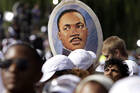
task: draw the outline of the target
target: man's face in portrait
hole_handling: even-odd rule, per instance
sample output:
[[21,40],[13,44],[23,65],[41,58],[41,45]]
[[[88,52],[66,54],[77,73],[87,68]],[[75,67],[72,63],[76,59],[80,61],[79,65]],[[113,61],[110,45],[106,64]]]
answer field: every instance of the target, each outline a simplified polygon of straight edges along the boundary
[[58,35],[59,39],[61,40],[63,45],[65,48],[70,50],[81,49],[85,48],[86,43],[88,34],[88,29],[86,28],[86,24],[84,19],[82,15],[78,12],[74,11],[69,11],[71,12],[67,12],[62,15],[58,23],[59,30]]

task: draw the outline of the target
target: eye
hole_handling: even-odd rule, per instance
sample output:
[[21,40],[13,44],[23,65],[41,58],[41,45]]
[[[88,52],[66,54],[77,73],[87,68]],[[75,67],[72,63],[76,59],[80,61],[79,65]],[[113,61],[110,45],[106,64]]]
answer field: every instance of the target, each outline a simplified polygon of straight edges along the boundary
[[110,69],[105,69],[106,72],[110,71],[108,70]]
[[7,69],[12,63],[12,61],[10,60],[6,60],[0,64],[0,67],[3,68]]
[[28,65],[28,61],[25,59],[16,59],[15,61],[17,65],[19,70],[23,71],[27,69]]
[[107,58],[110,56],[108,55],[103,55]]
[[76,27],[76,28],[80,29],[84,28],[84,24],[80,23],[81,24],[77,24]]
[[68,30],[71,28],[65,27],[63,30],[67,31]]
[[113,72],[119,73],[119,71],[114,69],[112,69],[112,73]]
[[71,28],[70,25],[65,25],[63,29],[65,31],[71,30],[69,29]]

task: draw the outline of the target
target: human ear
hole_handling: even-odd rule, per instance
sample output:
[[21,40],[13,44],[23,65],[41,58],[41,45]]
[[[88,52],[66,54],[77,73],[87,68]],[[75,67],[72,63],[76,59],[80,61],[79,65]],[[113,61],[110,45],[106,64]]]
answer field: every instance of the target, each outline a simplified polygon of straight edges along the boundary
[[120,58],[121,55],[119,49],[115,49],[115,53],[118,58]]
[[59,30],[58,32],[58,37],[60,41],[61,39],[61,34]]

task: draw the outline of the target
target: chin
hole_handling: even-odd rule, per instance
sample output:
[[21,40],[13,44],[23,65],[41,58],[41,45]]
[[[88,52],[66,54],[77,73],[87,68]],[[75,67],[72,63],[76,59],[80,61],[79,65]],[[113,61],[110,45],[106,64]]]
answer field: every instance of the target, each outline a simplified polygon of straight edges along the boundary
[[16,88],[14,84],[8,84],[8,86],[6,86],[7,89],[11,91],[17,90],[16,89]]
[[82,46],[78,46],[74,48],[74,50],[77,49],[84,49],[84,47]]
[[20,88],[20,86],[18,85],[12,84],[8,84],[7,89],[11,91],[19,90]]
[[81,44],[76,44],[78,45],[74,44],[76,45],[70,45],[66,47],[65,48],[72,51],[78,49],[84,49],[84,46]]
[[79,49],[83,49],[80,47],[72,47],[74,48],[69,49],[73,51],[74,50]]

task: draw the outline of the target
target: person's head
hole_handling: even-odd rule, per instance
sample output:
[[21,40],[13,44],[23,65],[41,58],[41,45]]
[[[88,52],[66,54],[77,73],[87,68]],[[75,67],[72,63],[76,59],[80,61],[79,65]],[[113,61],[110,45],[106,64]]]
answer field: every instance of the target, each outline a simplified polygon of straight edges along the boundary
[[90,81],[86,83],[83,87],[83,90],[82,88],[80,93],[108,93],[104,86],[99,83],[95,81]]
[[62,75],[56,78],[51,81],[46,83],[43,89],[43,93],[73,93],[74,90],[78,84],[80,82],[81,78],[75,75],[71,74],[64,74],[66,75]]
[[2,62],[1,61],[0,66],[2,69],[2,77],[3,83],[7,91],[14,92],[16,93],[17,91],[19,92],[24,91],[24,92],[31,89],[32,90],[35,83],[38,82],[42,75],[41,70],[41,69],[43,62],[42,58],[39,56],[35,49],[34,49],[28,45],[23,43],[21,44],[15,44],[9,47],[5,53],[4,54],[4,58]]
[[89,76],[82,80],[77,87],[75,91],[75,93],[108,93],[108,91],[112,85],[113,83],[114,82],[110,79],[104,76],[104,75],[103,75],[96,74]]
[[40,81],[41,83],[46,82],[47,82],[52,79],[56,77],[57,77],[57,73],[60,72],[59,75],[62,75],[62,71],[71,69],[75,66],[74,65],[68,57],[64,55],[56,55],[54,56],[49,59],[43,64],[42,69],[43,75]]
[[85,48],[86,43],[88,35],[88,30],[86,26],[86,22],[84,18],[80,12],[76,10],[67,10],[62,13],[61,14],[58,19],[57,24],[59,32],[58,30],[58,36],[59,38],[62,42],[63,46],[67,49],[72,50],[79,49],[83,48],[81,49]]
[[113,58],[111,59],[110,59],[105,62],[104,71],[104,75],[112,79],[114,82],[122,78],[129,76],[129,72],[127,64],[124,63],[126,62],[124,62],[120,59]]
[[96,54],[95,53],[91,51],[87,51],[83,49],[77,49],[73,51],[69,54],[68,59],[69,57],[71,61],[72,61],[76,68],[77,68],[90,71],[90,73],[93,73],[94,71],[94,66],[95,66],[94,62],[96,58]]
[[[80,69],[74,68],[70,69],[68,69],[62,70],[62,69],[57,71],[56,69],[56,71],[52,71],[52,73],[54,73],[52,76],[50,71],[50,75],[48,71],[48,73],[44,73],[44,76],[41,80],[38,85],[39,89],[41,89],[42,92],[42,89],[45,85],[46,84],[50,82],[52,80],[62,76],[65,75],[69,74],[74,75],[82,79],[83,79],[89,75],[91,74],[88,72],[88,71]],[[66,64],[67,66],[68,68],[68,64]]]
[[124,60],[125,59],[127,59],[128,55],[127,53],[125,41],[117,36],[110,36],[112,37],[108,37],[103,43],[102,53],[107,59],[107,60],[114,57],[116,58],[120,58]]

